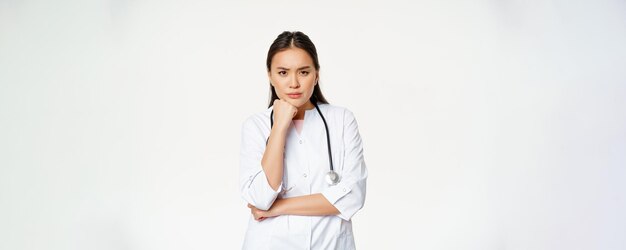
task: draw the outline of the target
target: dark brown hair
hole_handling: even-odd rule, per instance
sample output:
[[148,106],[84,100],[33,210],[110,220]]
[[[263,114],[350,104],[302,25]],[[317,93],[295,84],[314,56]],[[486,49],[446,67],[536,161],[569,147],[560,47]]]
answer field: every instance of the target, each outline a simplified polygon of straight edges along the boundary
[[[305,50],[312,59],[317,72],[320,68],[317,52],[315,46],[308,36],[299,31],[292,32],[284,31],[274,40],[269,49],[266,62],[268,73],[271,68],[271,63],[274,55],[279,52],[289,48],[296,47]],[[313,103],[319,103],[328,104],[328,102],[323,95],[319,86],[319,79],[316,85],[315,85],[313,93],[309,100]],[[279,99],[274,88],[270,82],[270,99],[268,108],[273,105],[274,100]]]

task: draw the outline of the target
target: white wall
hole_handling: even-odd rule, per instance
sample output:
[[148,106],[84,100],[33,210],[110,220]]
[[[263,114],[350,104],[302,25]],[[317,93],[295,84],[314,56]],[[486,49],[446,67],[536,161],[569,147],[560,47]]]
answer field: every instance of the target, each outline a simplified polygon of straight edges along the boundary
[[270,43],[283,30],[302,30],[312,38],[320,53],[322,88],[331,103],[347,107],[355,113],[365,145],[365,155],[370,173],[366,206],[353,220],[358,249],[626,249],[626,82],[626,2],[620,1],[260,1],[220,3],[205,1],[146,0],[38,1],[0,0],[0,249],[240,249],[249,211],[237,192],[238,156],[241,122],[248,116],[265,108],[268,96],[264,61]]

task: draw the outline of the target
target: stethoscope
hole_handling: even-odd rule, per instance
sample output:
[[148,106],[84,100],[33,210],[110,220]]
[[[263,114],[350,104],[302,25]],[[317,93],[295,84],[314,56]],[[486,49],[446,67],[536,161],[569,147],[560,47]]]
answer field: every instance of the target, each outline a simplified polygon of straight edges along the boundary
[[[328,184],[332,185],[336,185],[340,181],[340,177],[338,173],[334,171],[331,152],[331,147],[329,133],[327,123],[318,106],[314,101],[313,104],[321,117],[325,127],[325,130],[327,139],[328,157],[330,166],[330,170],[326,175],[325,179]],[[271,124],[270,131],[273,126],[273,108],[270,115],[270,118]]]

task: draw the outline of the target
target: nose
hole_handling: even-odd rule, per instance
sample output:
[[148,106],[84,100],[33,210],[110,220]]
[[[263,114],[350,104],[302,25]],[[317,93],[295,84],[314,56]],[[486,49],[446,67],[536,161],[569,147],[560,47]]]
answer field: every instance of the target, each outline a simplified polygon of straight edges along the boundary
[[292,77],[292,79],[289,86],[291,88],[298,88],[300,86],[297,75],[295,73]]

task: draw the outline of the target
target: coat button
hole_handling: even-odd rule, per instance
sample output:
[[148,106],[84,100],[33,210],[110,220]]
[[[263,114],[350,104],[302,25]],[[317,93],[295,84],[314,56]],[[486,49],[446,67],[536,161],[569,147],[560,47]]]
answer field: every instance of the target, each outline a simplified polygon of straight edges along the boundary
[[304,175],[303,173],[303,177],[306,178],[307,176],[306,172]]
[[302,144],[304,142],[301,140],[299,140],[299,144]]

